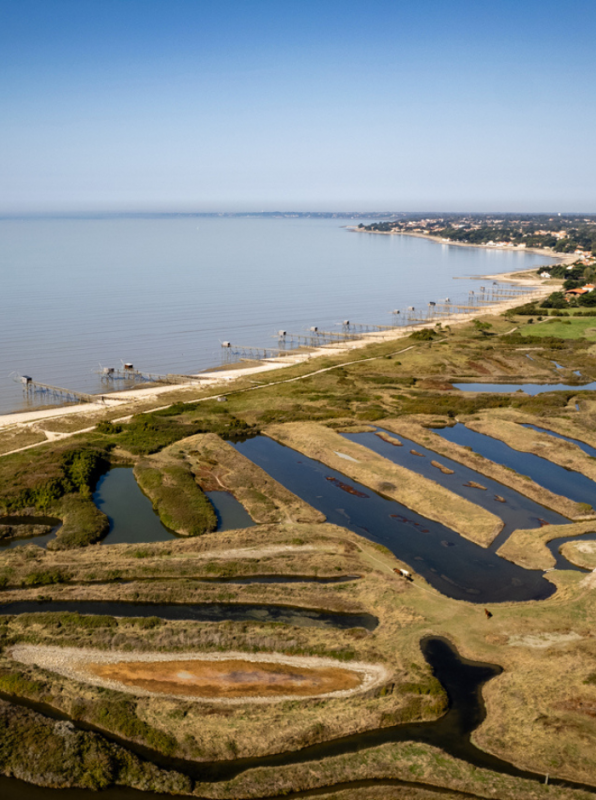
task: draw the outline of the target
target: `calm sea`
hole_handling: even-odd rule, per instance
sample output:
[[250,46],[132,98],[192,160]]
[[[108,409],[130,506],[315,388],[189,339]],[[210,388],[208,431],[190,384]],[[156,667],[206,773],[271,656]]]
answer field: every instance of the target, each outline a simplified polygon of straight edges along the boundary
[[159,373],[190,373],[221,364],[221,340],[255,346],[275,346],[278,329],[302,334],[312,325],[328,330],[339,330],[343,319],[361,323],[392,324],[391,310],[409,305],[424,306],[430,301],[464,296],[483,281],[454,281],[453,277],[488,274],[549,263],[549,259],[532,254],[452,247],[413,237],[358,234],[345,230],[343,221],[327,219],[203,218],[198,217],[116,218],[99,219],[46,219],[0,220],[0,412],[27,408],[21,386],[14,382],[12,374],[28,374],[38,381],[88,392],[105,391],[96,372],[100,365],[119,367],[122,359],[145,371]]

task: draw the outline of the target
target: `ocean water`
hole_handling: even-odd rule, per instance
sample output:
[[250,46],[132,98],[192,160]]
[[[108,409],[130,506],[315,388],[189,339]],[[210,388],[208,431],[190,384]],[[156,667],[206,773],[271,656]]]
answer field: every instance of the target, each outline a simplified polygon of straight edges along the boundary
[[222,363],[221,340],[253,346],[276,346],[278,329],[304,334],[310,326],[339,331],[344,318],[358,323],[393,324],[392,309],[419,306],[445,298],[464,298],[484,281],[457,281],[453,278],[524,269],[553,261],[535,254],[450,246],[412,237],[359,234],[345,229],[343,219],[174,217],[153,218],[47,219],[0,220],[0,412],[17,411],[42,402],[39,395],[28,401],[13,375],[26,374],[41,382],[90,393],[106,390],[97,373],[100,365],[118,367],[124,359],[144,371],[158,373],[193,373]]

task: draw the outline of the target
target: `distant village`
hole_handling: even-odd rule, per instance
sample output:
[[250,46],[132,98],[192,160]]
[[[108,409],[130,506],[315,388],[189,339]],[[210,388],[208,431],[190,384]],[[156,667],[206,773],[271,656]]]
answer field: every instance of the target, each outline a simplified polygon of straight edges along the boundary
[[429,215],[404,215],[398,219],[377,222],[370,225],[359,224],[358,228],[365,231],[395,234],[405,233],[432,236],[446,243],[460,243],[500,248],[537,248],[549,250],[557,254],[575,254],[587,264],[593,264],[596,256],[596,215],[498,215]]

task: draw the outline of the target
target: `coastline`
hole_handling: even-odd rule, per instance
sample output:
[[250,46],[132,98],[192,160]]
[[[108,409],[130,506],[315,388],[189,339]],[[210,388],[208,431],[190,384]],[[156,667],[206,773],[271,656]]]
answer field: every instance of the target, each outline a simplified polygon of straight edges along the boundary
[[[325,358],[332,358],[350,354],[371,344],[406,339],[413,331],[435,326],[437,320],[432,320],[427,323],[365,333],[358,339],[322,345],[307,352],[286,353],[280,356],[264,359],[254,366],[238,368],[234,367],[199,373],[195,376],[205,381],[204,387],[197,387],[196,381],[192,383],[150,387],[114,392],[107,397],[108,403],[97,402],[0,415],[0,432],[28,429],[45,434],[46,440],[4,452],[0,456],[41,446],[47,441],[65,438],[92,429],[108,411],[121,406],[124,414],[115,421],[124,421],[136,413],[147,413],[157,410],[154,405],[146,407],[159,396],[164,394],[165,408],[169,405],[165,396],[171,393],[192,392],[193,396],[181,402],[201,402],[223,397],[236,391],[250,391],[269,385],[269,381],[260,382],[249,380],[255,376],[306,363],[314,362],[312,372],[291,380],[298,380],[326,368],[315,363]],[[545,297],[553,291],[552,282],[539,284],[534,280],[525,278],[513,281],[528,288],[528,293],[463,314],[454,315],[452,319],[440,321],[451,326],[465,324],[477,318],[500,313],[530,300]],[[84,424],[80,429],[59,433],[44,430],[42,423],[56,421],[67,417],[74,418],[77,414],[84,415]],[[515,272],[480,277],[510,281]],[[248,379],[252,386],[233,388],[241,379]],[[207,395],[203,394],[205,389],[215,389]]]
[[[462,242],[447,241],[438,236],[413,232],[400,231],[396,232],[384,231],[372,231],[360,229],[354,226],[345,226],[351,232],[393,236],[400,235],[426,239],[442,245],[491,250],[503,252],[518,252],[533,253],[554,259],[561,264],[566,264],[574,262],[579,257],[575,254],[556,254],[547,249],[530,247],[510,246],[505,247],[493,245],[473,244]],[[487,275],[481,277],[495,277]],[[504,275],[510,273],[501,273]]]

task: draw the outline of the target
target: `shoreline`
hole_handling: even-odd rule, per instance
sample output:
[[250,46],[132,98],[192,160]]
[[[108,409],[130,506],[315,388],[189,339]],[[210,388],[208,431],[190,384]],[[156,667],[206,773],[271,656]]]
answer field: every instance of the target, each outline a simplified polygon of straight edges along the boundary
[[[291,352],[259,361],[255,366],[243,367],[232,365],[227,368],[216,368],[190,376],[205,382],[204,388],[220,388],[224,390],[195,400],[215,399],[231,392],[233,384],[239,380],[316,360],[320,358],[340,356],[365,347],[371,344],[403,339],[410,335],[413,331],[435,326],[437,322],[450,325],[466,324],[476,318],[504,311],[529,301],[537,292],[542,299],[555,290],[553,284],[538,283],[533,278],[514,278],[522,269],[493,275],[467,276],[464,280],[483,279],[500,280],[514,283],[528,288],[529,293],[463,314],[455,314],[449,319],[433,320],[413,326],[397,326],[388,330],[366,332],[358,339],[322,345],[307,352]],[[116,407],[154,398],[162,394],[200,388],[195,381],[187,383],[130,389],[97,396],[98,402],[55,407],[21,412],[17,411],[0,414],[0,431],[23,428],[34,429],[34,424],[80,414],[99,414]],[[400,234],[430,239],[442,244],[447,244],[436,237],[420,234]],[[49,439],[68,437],[73,433],[53,435],[42,430]],[[45,441],[10,451],[4,455],[39,446]],[[485,246],[461,244],[468,247],[481,247]],[[364,231],[368,233],[385,233]]]
[[[484,249],[505,252],[533,253],[554,259],[561,264],[567,264],[576,261],[579,256],[576,254],[556,254],[547,249],[531,247],[521,247],[516,245],[503,247],[495,245],[475,244],[464,242],[447,241],[438,236],[413,232],[399,231],[395,232],[387,231],[371,231],[358,228],[354,226],[346,226],[347,229],[353,232],[383,235],[400,235],[426,239],[442,245]],[[486,275],[481,277],[494,277]]]

